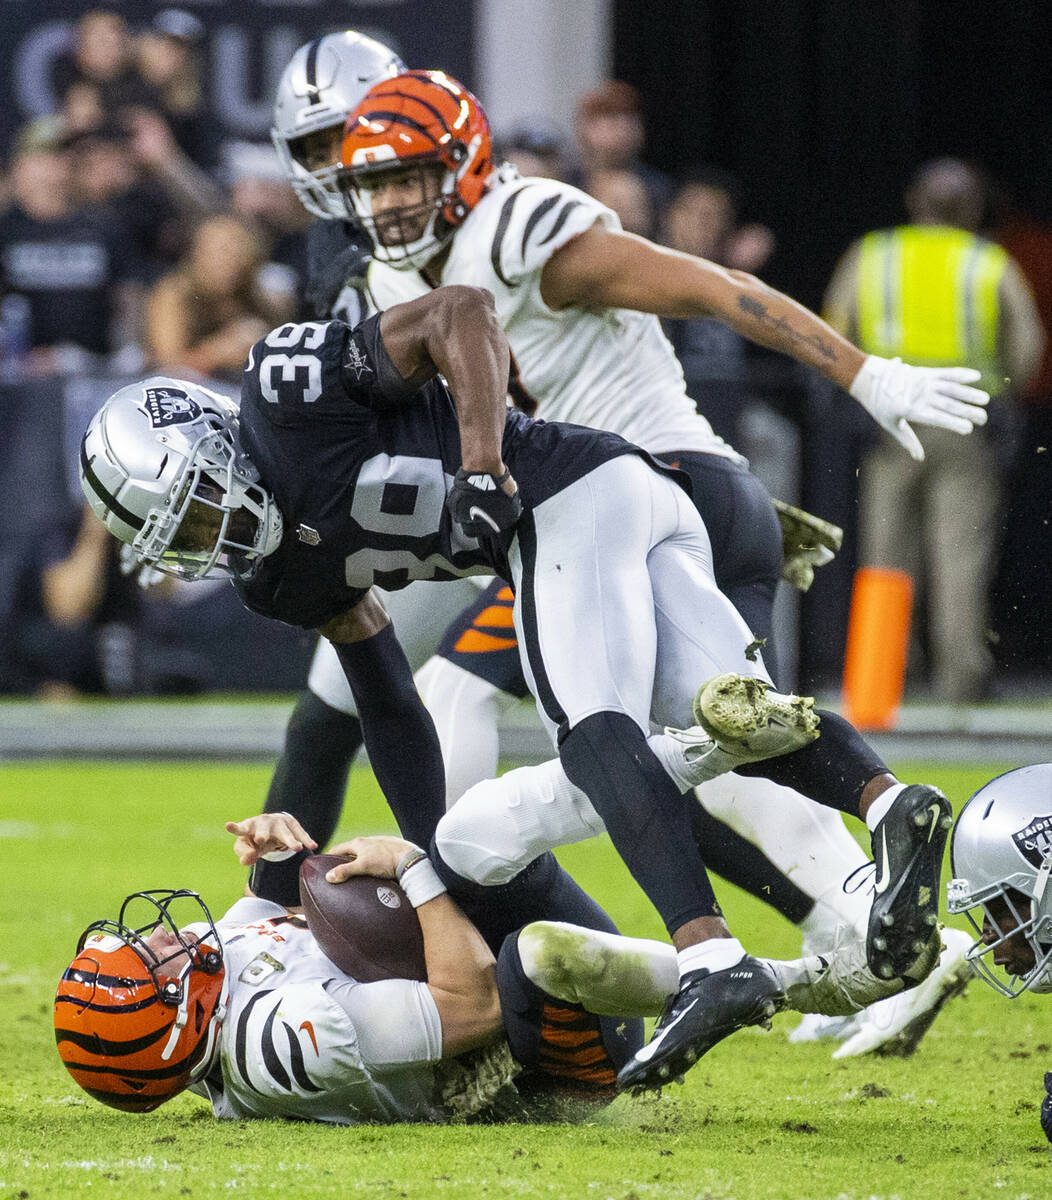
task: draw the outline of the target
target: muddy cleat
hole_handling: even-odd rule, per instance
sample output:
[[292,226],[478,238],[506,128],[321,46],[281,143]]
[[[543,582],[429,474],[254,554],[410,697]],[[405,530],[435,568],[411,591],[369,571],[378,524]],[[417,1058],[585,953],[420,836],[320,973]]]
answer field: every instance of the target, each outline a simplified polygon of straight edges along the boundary
[[976,975],[966,957],[973,941],[972,935],[957,929],[943,929],[942,948],[937,965],[918,986],[868,1008],[860,1014],[854,1031],[832,1055],[836,1059],[874,1052],[878,1055],[904,1057],[912,1055],[946,1003],[963,992]]
[[[938,958],[940,946],[937,936],[932,935],[925,955],[919,959],[912,978],[879,979],[868,967],[864,942],[860,939],[841,943],[831,951],[794,960],[766,960],[786,994],[788,1007],[802,1013],[819,1014],[825,1018],[852,1017],[874,1004],[886,1000],[911,987],[932,969]],[[846,1037],[850,1031],[846,1030],[838,1036]]]
[[707,681],[699,690],[694,700],[693,711],[695,720],[727,757],[741,763],[756,762],[799,749],[819,737],[819,717],[814,711],[814,702],[812,698],[778,693],[765,680],[732,673],[717,676]]
[[806,592],[813,581],[815,569],[831,562],[842,546],[843,530],[838,526],[780,500],[772,499],[781,526],[783,547],[782,578],[802,592]]
[[944,847],[952,821],[951,804],[939,790],[927,785],[910,785],[900,793],[872,835],[875,869],[874,896],[869,918],[866,947],[867,964],[878,978],[887,979],[906,976],[921,979],[915,965],[928,949],[938,921],[940,877]]
[[638,1092],[672,1083],[718,1042],[743,1026],[764,1024],[786,1004],[786,997],[777,979],[766,963],[746,955],[733,966],[716,973],[701,969],[687,973],[681,981],[679,991],[670,998],[650,1042],[639,1050],[618,1074],[618,1087]]

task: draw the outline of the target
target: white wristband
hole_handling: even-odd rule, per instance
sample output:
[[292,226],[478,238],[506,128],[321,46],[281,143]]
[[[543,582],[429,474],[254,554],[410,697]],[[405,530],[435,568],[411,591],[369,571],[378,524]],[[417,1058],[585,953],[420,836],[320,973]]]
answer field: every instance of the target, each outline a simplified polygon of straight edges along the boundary
[[446,887],[442,882],[429,859],[425,857],[414,863],[402,873],[399,884],[414,909],[446,892]]

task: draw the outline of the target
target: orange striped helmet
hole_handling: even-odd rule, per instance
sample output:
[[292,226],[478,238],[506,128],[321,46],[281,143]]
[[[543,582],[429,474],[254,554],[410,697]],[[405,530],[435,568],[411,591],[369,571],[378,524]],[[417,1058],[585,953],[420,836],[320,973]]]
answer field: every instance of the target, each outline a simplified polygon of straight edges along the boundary
[[[484,195],[487,181],[494,168],[489,124],[478,100],[457,81],[439,71],[407,71],[374,85],[348,118],[343,141],[341,184],[349,205],[374,239],[374,257],[401,269],[419,268],[433,257]],[[393,177],[418,181],[419,199],[373,213],[373,198],[377,188]]]
[[[199,1079],[209,1068],[224,1009],[226,995],[222,945],[209,912],[195,892],[185,891],[137,892],[124,901],[117,921],[98,921],[89,926],[79,938],[77,955],[60,980],[54,1007],[55,1037],[62,1062],[79,1086],[104,1104],[127,1111],[144,1112],[154,1109]],[[175,901],[195,902],[205,919],[180,930],[168,910]],[[150,912],[150,918],[136,929],[125,920],[129,911]],[[155,931],[162,925],[167,932],[159,939]]]

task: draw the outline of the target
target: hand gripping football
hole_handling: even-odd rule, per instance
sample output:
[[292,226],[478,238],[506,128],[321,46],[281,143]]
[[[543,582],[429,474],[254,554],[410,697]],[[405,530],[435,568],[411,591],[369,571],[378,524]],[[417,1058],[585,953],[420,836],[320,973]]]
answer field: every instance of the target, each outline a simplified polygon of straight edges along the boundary
[[300,897],[308,926],[326,957],[341,970],[362,982],[401,978],[427,982],[422,931],[417,915],[399,886],[392,880],[358,875],[336,885],[325,880],[326,871],[346,859],[333,855],[315,855],[305,859],[300,868]]

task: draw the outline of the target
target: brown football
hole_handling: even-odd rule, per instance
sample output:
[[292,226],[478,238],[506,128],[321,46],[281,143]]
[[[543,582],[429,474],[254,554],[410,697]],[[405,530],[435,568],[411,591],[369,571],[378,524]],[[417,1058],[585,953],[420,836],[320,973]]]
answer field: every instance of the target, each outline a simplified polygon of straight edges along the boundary
[[346,859],[339,856],[322,854],[306,858],[300,866],[300,897],[308,926],[323,952],[338,968],[363,983],[400,977],[423,982],[427,979],[422,932],[416,912],[401,889],[394,881],[370,876],[355,876],[339,884],[328,883],[324,873]]

